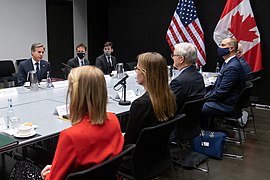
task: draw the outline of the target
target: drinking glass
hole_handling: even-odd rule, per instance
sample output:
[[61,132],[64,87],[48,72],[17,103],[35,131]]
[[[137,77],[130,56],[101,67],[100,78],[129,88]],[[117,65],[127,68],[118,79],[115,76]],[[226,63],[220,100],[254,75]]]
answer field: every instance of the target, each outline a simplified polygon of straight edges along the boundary
[[10,128],[13,129],[18,128],[18,127],[20,123],[20,121],[18,117],[14,116],[15,117],[11,117],[10,120]]

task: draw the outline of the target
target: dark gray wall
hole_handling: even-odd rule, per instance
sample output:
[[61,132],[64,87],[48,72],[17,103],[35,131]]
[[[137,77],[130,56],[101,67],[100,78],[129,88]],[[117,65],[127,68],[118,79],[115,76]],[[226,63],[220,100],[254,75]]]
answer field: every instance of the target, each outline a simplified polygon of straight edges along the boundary
[[[172,60],[170,58],[171,51],[166,41],[165,37],[167,29],[178,2],[178,0],[128,0],[119,0],[115,1],[103,1],[104,5],[94,6],[94,3],[88,1],[88,11],[91,9],[90,13],[88,12],[88,21],[96,26],[92,27],[88,26],[89,48],[91,43],[94,50],[97,50],[96,44],[98,46],[102,45],[105,41],[110,40],[114,42],[114,54],[117,56],[118,60],[124,62],[135,61],[137,54],[148,51],[157,51],[164,55],[168,64],[172,64]],[[269,47],[270,36],[266,36],[270,30],[268,7],[266,6],[267,0],[256,1],[251,0],[251,3],[259,31],[261,35],[261,39],[263,62],[263,70],[255,74],[262,76],[262,79],[255,88],[255,92],[259,99],[259,103],[264,104],[270,104],[270,96],[268,93],[270,90],[270,86],[266,85],[270,83],[269,75],[270,69],[270,64],[268,61],[270,54],[267,50]],[[217,57],[216,52],[217,47],[213,39],[213,32],[223,10],[226,0],[195,0],[199,18],[205,34],[205,42],[207,59],[207,63],[204,67],[204,71],[213,71],[217,60],[223,61]],[[109,26],[104,25],[107,20]],[[105,13],[103,9],[109,9],[105,11]],[[94,16],[95,11],[97,14]]]

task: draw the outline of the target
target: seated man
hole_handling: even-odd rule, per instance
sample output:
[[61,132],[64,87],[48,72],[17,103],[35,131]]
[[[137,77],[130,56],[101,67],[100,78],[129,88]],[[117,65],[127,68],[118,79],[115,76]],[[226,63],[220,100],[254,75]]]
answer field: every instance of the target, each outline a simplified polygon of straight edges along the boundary
[[243,57],[243,48],[241,44],[239,43],[238,42],[238,47],[236,55],[240,62],[243,68],[246,78],[247,81],[253,79],[253,77],[250,65],[247,62]]
[[86,53],[87,49],[86,45],[85,45],[82,43],[81,43],[76,46],[76,50],[77,56],[73,58],[68,60],[67,63],[67,65],[64,69],[64,75],[66,80],[67,78],[69,73],[72,68],[88,65],[90,65],[90,64],[89,60],[85,58]]
[[202,98],[205,96],[205,86],[202,75],[197,71],[195,66],[197,59],[197,50],[195,46],[189,43],[181,43],[175,45],[174,54],[172,54],[172,58],[174,62],[173,66],[178,70],[180,71],[178,76],[174,79],[171,81],[170,86],[176,97],[177,109],[178,114],[182,107],[185,102]]
[[28,72],[32,70],[34,70],[37,72],[37,76],[39,83],[42,79],[46,79],[47,77],[47,71],[50,71],[50,63],[44,60],[42,60],[44,54],[45,48],[42,43],[34,43],[31,47],[31,52],[32,58],[26,60],[20,63],[18,69],[18,74],[19,72],[18,79],[18,85],[21,86],[27,81]]
[[[206,127],[210,115],[211,116],[215,116],[234,113],[234,106],[242,90],[245,86],[245,74],[242,66],[240,62],[236,56],[236,52],[238,47],[238,43],[236,39],[232,38],[225,38],[220,44],[217,51],[218,55],[222,57],[225,61],[222,66],[220,73],[214,85],[209,91],[206,96],[208,98],[202,109],[202,115],[203,113],[202,120],[202,126]],[[212,124],[207,126],[213,128]]]
[[104,52],[105,53],[96,58],[96,67],[100,68],[103,72],[105,74],[111,74],[111,73],[115,68],[117,62],[115,57],[110,54],[113,52],[113,43],[111,42],[107,42],[104,44],[104,48],[103,50]]

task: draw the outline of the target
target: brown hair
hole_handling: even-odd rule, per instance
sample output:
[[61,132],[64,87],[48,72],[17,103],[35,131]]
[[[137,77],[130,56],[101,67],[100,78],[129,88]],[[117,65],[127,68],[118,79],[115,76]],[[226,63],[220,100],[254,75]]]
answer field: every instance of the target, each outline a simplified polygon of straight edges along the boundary
[[87,50],[87,48],[85,44],[81,43],[76,46],[76,51],[79,47],[83,47],[85,50],[86,52]]
[[168,83],[168,74],[166,61],[164,57],[160,54],[155,52],[148,52],[146,53],[140,54],[138,57],[138,66],[141,70],[145,77],[146,82],[145,87],[149,94],[156,118],[160,121],[165,121],[171,117],[175,116],[176,108],[176,102],[175,97],[173,93],[170,89]]
[[81,67],[73,68],[70,73],[68,77],[68,82],[69,82],[67,95],[67,99],[70,98],[70,104],[69,106],[70,110],[70,114],[69,118],[71,121],[72,125],[79,123],[82,119],[84,115],[88,113],[91,120],[90,123],[93,125],[102,125],[107,117],[106,111],[107,103],[107,90],[106,83],[103,72],[99,68],[92,66],[83,66]]
[[111,47],[112,48],[113,47],[113,43],[111,42],[106,42],[104,45],[104,47]]

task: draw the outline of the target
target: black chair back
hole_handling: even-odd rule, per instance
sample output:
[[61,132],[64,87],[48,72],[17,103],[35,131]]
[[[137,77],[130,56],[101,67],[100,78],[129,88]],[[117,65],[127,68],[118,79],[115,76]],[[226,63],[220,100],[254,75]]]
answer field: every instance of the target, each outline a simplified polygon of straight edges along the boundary
[[2,83],[4,84],[4,88],[13,87],[13,86],[17,86],[18,82],[17,78],[17,74],[15,72],[15,68],[14,64],[12,60],[0,60],[0,83]]
[[244,108],[248,108],[251,104],[250,99],[252,91],[253,85],[254,84],[250,81],[247,81],[246,83],[246,87],[242,90],[239,97],[236,102],[235,107],[235,114],[236,118],[241,118],[242,116],[242,109]]
[[101,163],[86,170],[69,174],[66,179],[67,180],[90,180],[88,179],[95,180],[116,180],[118,170],[123,156],[132,151],[136,146],[135,144],[129,144],[131,145],[126,145],[121,153],[116,156]]
[[190,140],[194,138],[199,135],[201,131],[200,120],[200,116],[202,107],[206,100],[206,98],[202,98],[196,100],[185,102],[180,112],[181,113],[186,115],[184,119],[180,121],[176,124],[176,134],[178,143],[182,142],[183,141]]
[[[257,87],[256,86],[260,80],[262,78],[259,76],[257,77],[252,79],[249,81],[253,83],[253,89]],[[258,102],[258,96],[257,98],[253,91],[252,89],[251,98],[250,96],[251,103],[255,103]]]
[[28,59],[16,59],[16,61],[17,67],[18,67],[20,63]]
[[5,77],[14,75],[12,74],[15,73],[15,69],[14,64],[12,60],[1,60],[0,63],[0,77]]
[[137,62],[127,62],[125,66],[125,70],[127,71],[131,70],[134,70],[134,68],[137,64]]
[[185,114],[180,114],[173,119],[158,125],[151,127],[144,128],[141,132],[132,155],[132,171],[134,179],[148,179],[153,178],[160,175],[168,169],[171,165],[171,161],[169,147],[169,139],[172,132],[175,126],[176,122],[180,121],[184,118]]

